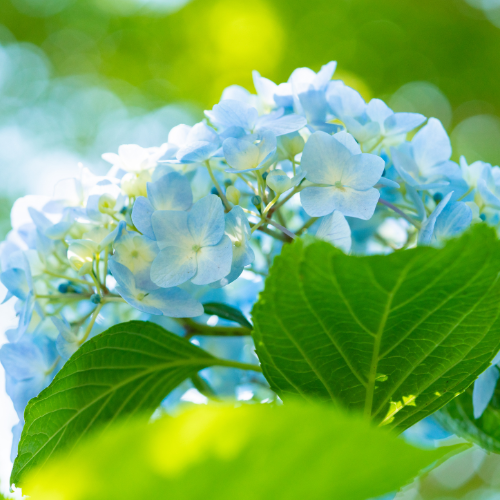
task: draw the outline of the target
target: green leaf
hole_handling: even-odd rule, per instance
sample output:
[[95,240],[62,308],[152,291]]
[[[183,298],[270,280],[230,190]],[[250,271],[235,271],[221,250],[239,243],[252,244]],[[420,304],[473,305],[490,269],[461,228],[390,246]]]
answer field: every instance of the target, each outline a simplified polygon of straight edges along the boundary
[[54,452],[74,447],[82,437],[97,426],[111,423],[119,417],[130,416],[139,412],[151,414],[168,394],[184,380],[195,375],[200,370],[214,365],[229,366],[251,369],[251,366],[216,358],[182,338],[167,331],[153,323],[133,321],[115,326],[85,343],[70,359],[56,376],[50,386],[29,402],[25,412],[25,424],[11,477],[11,483],[21,486],[26,473],[35,467],[44,464]]
[[434,415],[437,421],[446,429],[468,440],[477,444],[488,451],[500,454],[500,387],[497,385],[493,398],[483,414],[479,419],[475,419],[473,414],[472,387],[451,401]]
[[241,326],[247,328],[251,330],[253,326],[243,314],[241,311],[233,307],[223,303],[217,303],[213,302],[203,304],[205,314],[215,315],[223,319],[238,323]]
[[34,500],[61,498],[103,500],[116,500],[167,498],[189,500],[209,499],[220,500],[250,500],[337,499],[364,500],[396,490],[413,478],[419,471],[457,448],[453,447],[430,450],[416,449],[388,431],[376,428],[360,416],[347,414],[326,406],[293,402],[287,406],[247,405],[240,408],[210,407],[198,408],[173,419],[159,420],[149,425],[137,422],[117,427],[111,432],[96,436],[67,456],[61,458],[29,478],[25,492]]
[[276,258],[263,292],[253,310],[254,338],[264,374],[272,387],[285,401],[289,395],[300,395],[306,399],[317,397],[360,410],[375,420],[403,430],[437,410],[468,387],[481,372],[485,370],[500,347],[500,244],[492,229],[479,224],[459,239],[452,240],[442,249],[422,247],[386,255],[360,257],[348,256],[323,241],[306,246],[299,241],[284,248],[281,256]]

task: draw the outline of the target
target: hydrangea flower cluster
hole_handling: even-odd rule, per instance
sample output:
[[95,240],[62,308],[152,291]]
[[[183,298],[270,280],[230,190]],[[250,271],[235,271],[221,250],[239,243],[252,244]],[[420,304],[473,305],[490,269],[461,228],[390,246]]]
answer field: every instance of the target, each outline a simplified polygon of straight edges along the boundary
[[[0,349],[0,360],[7,374],[7,388],[21,422],[14,428],[14,457],[27,402],[47,386],[66,360],[87,340],[107,326],[130,319],[158,316],[176,318],[181,327],[188,317],[204,321],[202,301],[228,284],[225,301],[238,306],[232,283],[242,275],[265,275],[274,255],[286,243],[310,233],[350,253],[367,254],[422,245],[439,245],[476,223],[500,224],[500,168],[479,161],[469,165],[463,157],[458,164],[450,160],[452,152],[449,138],[439,120],[414,113],[395,113],[378,98],[366,103],[359,93],[339,80],[332,80],[337,63],[330,62],[317,73],[305,67],[294,71],[287,82],[278,85],[254,72],[255,95],[236,85],[225,89],[219,103],[205,113],[206,119],[192,126],[178,125],[171,130],[166,143],[150,149],[128,144],[102,157],[112,165],[106,176],[96,176],[83,166],[79,178],[60,181],[51,198],[28,196],[17,200],[12,210],[12,230],[0,247],[1,281],[8,291],[5,300],[14,300],[19,324],[7,332],[9,342]],[[479,379],[475,390],[476,415],[485,409],[498,379],[498,369],[494,366]],[[257,288],[248,286],[243,310],[256,299]]]

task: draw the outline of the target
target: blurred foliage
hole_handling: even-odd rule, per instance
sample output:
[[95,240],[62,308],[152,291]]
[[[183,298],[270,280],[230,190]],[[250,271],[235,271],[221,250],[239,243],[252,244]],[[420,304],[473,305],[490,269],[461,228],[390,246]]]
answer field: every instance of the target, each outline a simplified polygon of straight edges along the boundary
[[[317,69],[330,59],[339,60],[339,75],[352,83],[361,77],[374,95],[391,94],[407,82],[423,80],[438,85],[455,108],[468,101],[484,101],[484,109],[494,113],[500,107],[497,56],[500,51],[500,32],[480,12],[461,0],[420,0],[385,0],[379,3],[368,0],[318,0],[306,4],[301,0],[260,0],[249,2],[242,0],[195,0],[170,15],[143,7],[132,8],[132,1],[36,0],[3,0],[1,21],[19,41],[27,41],[39,46],[46,52],[59,75],[100,74],[114,81],[114,87],[122,96],[137,97],[130,85],[162,104],[167,101],[191,100],[206,108],[217,101],[223,87],[235,83],[251,87],[251,69],[257,69],[272,80],[285,81],[294,67],[307,66]],[[156,2],[168,6],[171,1]],[[58,9],[49,8],[56,2]]]
[[[77,445],[70,456],[60,455],[42,469],[35,470],[24,489],[33,500],[83,500],[153,498],[163,498],[168,491],[168,498],[227,500],[237,498],[243,500],[318,499],[332,498],[362,500],[396,491],[422,469],[445,456],[463,450],[463,445],[425,450],[410,445],[386,430],[376,428],[360,416],[345,413],[327,406],[293,402],[281,407],[266,405],[245,405],[239,408],[227,407],[200,407],[175,418],[163,418],[149,425],[137,421],[115,424],[107,431]],[[296,431],[300,421],[300,432]]]

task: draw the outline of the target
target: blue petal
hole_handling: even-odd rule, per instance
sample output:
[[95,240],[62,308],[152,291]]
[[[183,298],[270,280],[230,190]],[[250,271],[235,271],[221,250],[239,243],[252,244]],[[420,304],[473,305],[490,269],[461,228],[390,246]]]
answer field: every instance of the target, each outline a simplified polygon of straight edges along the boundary
[[434,118],[430,118],[427,124],[420,130],[417,133],[412,140],[413,151],[415,160],[421,169],[425,169],[446,161],[450,158],[452,152],[450,140],[445,130],[440,121]]
[[473,393],[473,400],[474,418],[476,419],[480,418],[486,409],[494,394],[497,383],[500,375],[497,366],[491,366],[478,377],[474,384]]
[[153,307],[160,311],[164,315],[170,317],[182,318],[189,317],[196,317],[202,315],[204,311],[202,304],[197,300],[193,298],[185,291],[177,287],[161,289],[150,292],[142,301],[143,304]]
[[192,207],[193,197],[191,187],[188,179],[184,176],[177,172],[172,172],[163,176],[155,182],[147,184],[148,199],[155,210],[188,210]]
[[271,120],[265,121],[264,117],[260,117],[255,130],[260,130],[265,129],[271,131],[275,136],[279,136],[294,132],[299,130],[307,125],[307,120],[302,116],[294,114],[290,114]]
[[155,210],[149,200],[144,197],[140,196],[137,197],[133,207],[132,214],[132,220],[136,228],[144,235],[152,239],[155,239],[155,234],[153,230],[152,222],[151,217]]
[[211,158],[218,150],[220,146],[219,142],[214,142],[198,141],[189,144],[181,148],[176,154],[176,158],[182,163],[201,163]]
[[212,111],[205,111],[205,114],[215,126],[222,129],[226,129],[233,126],[240,127],[248,131],[252,131],[258,119],[258,111],[253,107],[240,101],[230,99],[226,99],[215,105]]
[[188,250],[184,248],[174,247],[167,247],[161,251],[153,262],[151,269],[151,280],[160,287],[167,288],[179,285],[191,279],[196,274],[197,270],[196,253],[192,250]]
[[384,125],[386,135],[396,135],[409,132],[417,127],[423,123],[427,118],[423,115],[415,113],[394,113],[385,120]]
[[188,225],[189,231],[193,239],[199,246],[203,247],[209,245],[215,245],[219,243],[224,233],[225,222],[224,215],[224,209],[220,198],[215,195],[208,195],[203,198],[194,204],[188,215]]
[[231,269],[232,255],[232,243],[228,236],[224,235],[217,245],[210,246],[206,246],[199,250],[196,256],[197,262],[197,272],[192,281],[193,284],[200,285],[208,284],[219,280],[229,274]]
[[434,235],[438,240],[446,239],[460,234],[466,230],[470,225],[472,221],[472,210],[465,202],[449,202],[438,217],[435,224]]
[[437,206],[429,217],[424,223],[421,228],[420,233],[418,237],[418,244],[423,245],[430,245],[434,231],[435,226],[437,219],[444,209],[450,200],[453,193],[448,193],[441,201]]
[[161,250],[167,247],[179,247],[190,248],[194,245],[194,241],[189,231],[188,224],[188,213],[181,211],[155,211],[151,219],[155,237],[158,245]]

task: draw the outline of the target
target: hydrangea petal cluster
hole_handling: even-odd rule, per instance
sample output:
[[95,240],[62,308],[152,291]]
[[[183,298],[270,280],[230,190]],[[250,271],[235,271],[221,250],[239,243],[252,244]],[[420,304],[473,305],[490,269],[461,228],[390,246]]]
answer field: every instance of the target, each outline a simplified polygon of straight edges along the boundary
[[[438,119],[414,113],[394,113],[380,98],[366,102],[357,91],[334,77],[336,62],[329,62],[317,71],[298,67],[286,82],[275,83],[254,71],[255,94],[234,84],[223,91],[221,99],[195,126],[180,124],[172,129],[163,143],[148,147],[132,144],[121,145],[116,153],[105,153],[102,158],[112,165],[107,175],[97,176],[81,166],[79,177],[59,182],[52,197],[27,196],[16,201],[12,210],[12,230],[0,247],[0,281],[7,290],[5,301],[12,303],[19,320],[7,333],[9,343],[0,348],[0,361],[6,370],[7,388],[20,420],[14,429],[14,454],[23,423],[24,406],[48,384],[63,364],[85,341],[111,325],[135,318],[174,318],[183,326],[191,317],[203,322],[203,303],[216,297],[248,311],[276,254],[284,244],[308,234],[353,254],[387,253],[402,246],[439,245],[465,231],[472,224],[485,223],[497,228],[500,222],[500,168],[478,161],[469,165],[464,157],[455,163],[448,135]],[[483,412],[499,379],[497,366],[493,366],[478,379],[474,394],[477,417]],[[406,237],[404,243],[387,232],[387,225],[397,226]]]

